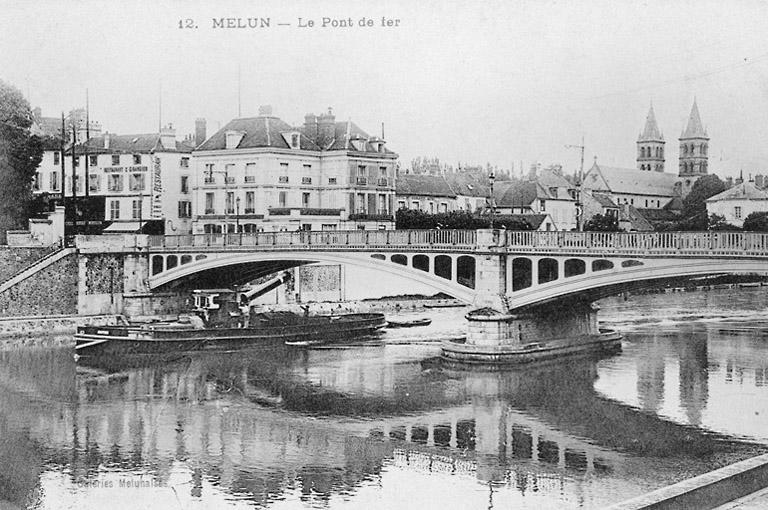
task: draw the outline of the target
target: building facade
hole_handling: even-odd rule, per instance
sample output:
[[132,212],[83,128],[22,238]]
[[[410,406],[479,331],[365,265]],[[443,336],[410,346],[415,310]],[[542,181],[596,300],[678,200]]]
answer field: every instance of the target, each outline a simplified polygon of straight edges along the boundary
[[741,227],[746,217],[755,212],[768,212],[768,192],[758,188],[753,182],[741,182],[741,183],[706,200],[707,214],[716,214],[724,217],[726,222],[736,226]]
[[695,98],[694,100],[688,122],[679,139],[680,148],[679,159],[679,176],[682,186],[681,191],[683,197],[687,196],[698,178],[708,173],[708,151],[709,137],[706,130],[702,124]]
[[664,172],[664,163],[665,159],[664,150],[665,143],[663,135],[659,129],[656,121],[653,106],[651,105],[646,119],[646,123],[643,132],[638,136],[637,145],[637,169],[643,171]]
[[306,114],[304,126],[294,127],[273,115],[270,107],[261,107],[258,117],[234,119],[198,147],[193,153],[194,169],[193,196],[193,232],[200,233],[349,229],[388,229],[394,227],[395,169],[398,155],[388,150],[384,139],[369,135],[352,122],[337,122],[331,110],[322,115]]

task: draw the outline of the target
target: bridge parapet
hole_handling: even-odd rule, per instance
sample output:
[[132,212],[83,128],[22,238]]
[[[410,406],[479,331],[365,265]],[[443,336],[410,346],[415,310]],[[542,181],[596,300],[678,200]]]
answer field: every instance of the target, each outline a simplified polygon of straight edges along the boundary
[[536,254],[564,254],[640,256],[721,256],[763,257],[768,256],[768,234],[747,232],[624,232],[506,231],[504,244],[509,252],[522,252]]
[[218,251],[289,250],[352,251],[356,250],[411,251],[474,251],[477,246],[477,233],[472,230],[390,230],[374,231],[352,230],[348,231],[336,230],[335,231],[303,232],[246,233],[234,234],[202,234],[171,236],[149,236],[150,251],[169,251],[194,249],[202,251],[211,250]]

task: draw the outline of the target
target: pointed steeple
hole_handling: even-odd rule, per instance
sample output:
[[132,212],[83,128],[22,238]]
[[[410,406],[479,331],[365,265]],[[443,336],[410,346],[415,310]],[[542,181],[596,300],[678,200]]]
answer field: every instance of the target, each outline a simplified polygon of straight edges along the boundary
[[708,138],[707,132],[705,130],[701,121],[696,99],[694,98],[692,109],[689,118],[688,123],[680,138],[682,139],[693,138]]
[[658,127],[652,103],[651,104],[647,116],[645,126],[642,134],[638,137],[638,141],[663,141],[663,136]]

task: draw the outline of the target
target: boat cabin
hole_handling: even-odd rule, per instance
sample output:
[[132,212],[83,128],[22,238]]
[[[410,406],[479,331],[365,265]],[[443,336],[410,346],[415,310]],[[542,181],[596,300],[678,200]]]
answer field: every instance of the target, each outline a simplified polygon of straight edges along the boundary
[[[213,326],[219,325],[224,326],[230,326],[233,322],[237,323],[239,318],[243,315],[239,300],[239,293],[230,289],[204,289],[202,290],[193,290],[194,312],[204,319],[206,325]],[[246,310],[245,315],[249,314]]]

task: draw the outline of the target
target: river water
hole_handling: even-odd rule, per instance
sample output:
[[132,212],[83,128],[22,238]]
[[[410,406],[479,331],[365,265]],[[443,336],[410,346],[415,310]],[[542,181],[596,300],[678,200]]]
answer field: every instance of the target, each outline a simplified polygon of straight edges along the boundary
[[174,359],[74,363],[72,348],[21,348],[0,350],[0,508],[79,509],[189,508],[482,509],[598,508],[768,450],[768,293],[766,287],[637,296],[601,301],[600,321],[625,333],[622,353],[603,359],[584,358],[499,372],[454,369],[434,361],[440,350],[435,338],[463,334],[463,309],[425,310],[400,317],[430,316],[434,323],[424,328],[389,330],[378,340],[320,349],[264,348],[241,352],[180,356]]

